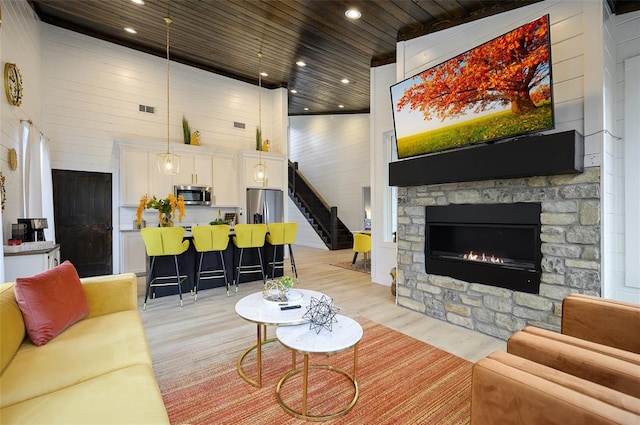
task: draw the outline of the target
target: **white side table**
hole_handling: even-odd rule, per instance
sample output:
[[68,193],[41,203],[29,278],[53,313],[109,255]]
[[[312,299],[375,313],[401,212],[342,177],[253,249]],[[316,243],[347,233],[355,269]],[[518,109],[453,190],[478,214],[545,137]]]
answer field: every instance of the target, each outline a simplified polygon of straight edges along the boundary
[[[356,404],[359,394],[359,390],[356,377],[357,373],[357,362],[358,344],[363,335],[363,330],[360,324],[351,318],[340,315],[336,315],[337,322],[332,324],[332,331],[323,328],[318,334],[307,324],[297,326],[279,327],[276,331],[277,338],[283,345],[292,350],[292,369],[283,376],[277,385],[276,390],[277,401],[286,412],[300,419],[318,421],[331,419],[345,414]],[[308,375],[309,369],[326,369],[343,375],[350,380],[354,388],[354,396],[347,406],[337,411],[320,415],[309,415],[307,407]],[[353,363],[353,374],[327,364],[309,365],[308,358],[310,354],[320,354],[329,355],[344,351],[353,347],[354,356]],[[294,410],[283,401],[281,395],[281,389],[287,380],[298,373],[302,373],[302,407],[300,411]],[[304,356],[303,369],[298,369],[296,365],[296,352],[301,352]]]
[[[254,293],[244,297],[237,302],[235,308],[237,314],[246,320],[257,324],[257,343],[247,348],[240,356],[237,363],[237,369],[239,374],[245,381],[254,386],[258,387],[262,387],[262,345],[276,340],[275,338],[267,339],[267,325],[280,326],[296,325],[308,322],[308,320],[302,317],[306,312],[312,297],[319,299],[324,295],[316,291],[296,288],[292,290],[302,294],[302,298],[280,303],[264,300],[262,292]],[[253,379],[247,376],[244,371],[242,365],[245,357],[254,349],[256,350],[257,364],[257,378]],[[301,307],[297,309],[287,310],[281,310],[279,307],[289,305],[300,305]]]

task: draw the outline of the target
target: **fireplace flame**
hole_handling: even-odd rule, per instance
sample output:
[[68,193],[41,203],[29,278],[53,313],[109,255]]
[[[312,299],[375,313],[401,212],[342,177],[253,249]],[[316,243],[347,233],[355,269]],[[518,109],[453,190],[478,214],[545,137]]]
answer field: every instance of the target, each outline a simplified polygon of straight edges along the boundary
[[488,256],[485,253],[477,254],[472,251],[463,255],[463,258],[466,260],[491,263],[498,264],[502,264],[504,261],[500,257],[492,256],[494,255]]

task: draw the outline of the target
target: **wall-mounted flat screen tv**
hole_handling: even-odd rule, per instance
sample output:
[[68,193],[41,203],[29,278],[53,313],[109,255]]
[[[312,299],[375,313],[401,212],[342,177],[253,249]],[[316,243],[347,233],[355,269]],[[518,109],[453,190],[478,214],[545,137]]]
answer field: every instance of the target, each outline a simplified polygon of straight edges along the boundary
[[554,117],[549,26],[549,15],[537,19],[394,85],[390,88],[394,119],[398,158],[405,158],[495,141],[554,128]]

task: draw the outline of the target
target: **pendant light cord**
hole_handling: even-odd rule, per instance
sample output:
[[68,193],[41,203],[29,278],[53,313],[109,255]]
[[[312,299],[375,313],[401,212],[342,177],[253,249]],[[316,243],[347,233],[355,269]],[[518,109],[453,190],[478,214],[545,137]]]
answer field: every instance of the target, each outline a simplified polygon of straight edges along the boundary
[[170,147],[169,143],[170,139],[170,86],[170,62],[169,43],[170,39],[169,32],[169,26],[172,22],[171,17],[165,17],[164,19],[166,23],[166,50],[167,66],[166,64],[167,72],[167,85],[166,83],[167,91],[167,154],[171,153],[170,152]]
[[261,103],[262,80],[261,62],[263,55],[261,50],[257,53],[259,60],[258,66],[259,88],[259,124],[258,126],[260,130],[260,141],[259,148],[260,146],[259,155],[259,164],[262,165],[261,153],[263,149],[262,143],[263,143],[262,123],[261,118],[262,118],[261,107],[262,101]]
[[260,50],[257,55],[258,55],[259,60],[258,69],[259,76],[258,74],[259,80],[259,127],[262,132],[261,123],[261,96],[262,80],[261,61],[263,54]]

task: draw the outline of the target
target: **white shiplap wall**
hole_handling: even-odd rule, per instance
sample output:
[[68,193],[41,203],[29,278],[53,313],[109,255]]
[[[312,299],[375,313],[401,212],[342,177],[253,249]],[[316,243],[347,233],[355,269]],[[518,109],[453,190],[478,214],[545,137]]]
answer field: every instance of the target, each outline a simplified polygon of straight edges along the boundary
[[6,101],[3,88],[0,103],[0,169],[5,177],[5,184],[7,199],[5,210],[2,215],[2,228],[4,236],[3,243],[11,236],[11,223],[16,223],[16,219],[23,216],[22,205],[22,166],[15,170],[10,170],[8,163],[8,149],[17,149],[19,163],[23,157],[21,150],[21,120],[31,119],[37,128],[42,128],[42,107],[39,93],[41,89],[41,51],[39,23],[35,14],[26,1],[10,1],[2,0],[2,26],[0,30],[0,54],[2,71],[6,62],[15,63],[20,70],[23,79],[24,89],[22,105],[18,107],[12,106]]
[[[0,27],[0,54],[2,71],[6,62],[16,63],[22,74],[24,87],[24,97],[21,107],[16,107],[11,105],[3,99],[0,103],[0,168],[5,178],[6,202],[4,211],[0,214],[1,222],[0,239],[4,242],[11,237],[11,223],[15,223],[17,218],[23,215],[22,208],[22,190],[21,167],[16,170],[10,170],[8,162],[8,149],[16,149],[19,162],[23,157],[21,150],[21,120],[31,119],[37,126],[41,121],[41,107],[40,100],[37,94],[41,89],[39,27],[37,19],[33,11],[25,1],[8,1],[2,0],[2,27]],[[0,281],[4,281],[4,255],[0,250]]]
[[[167,98],[166,79],[166,60],[42,23],[43,31],[43,56],[45,132],[53,140],[52,159],[55,168],[107,171],[117,169],[117,157],[113,151],[113,141],[118,138],[137,139],[156,141],[162,146],[166,141]],[[170,138],[173,143],[182,143],[182,117],[186,115],[192,129],[201,131],[201,144],[239,150],[255,148],[255,130],[258,120],[258,88],[254,86],[173,62],[170,68]],[[274,139],[273,115],[281,119],[283,90],[263,90],[262,123],[265,137],[271,139],[277,147],[286,147],[286,123],[276,126],[278,139]],[[138,112],[138,104],[155,106],[156,114]],[[241,130],[233,127],[234,121],[245,123],[247,129]]]
[[290,137],[289,156],[290,160],[299,163],[299,169],[323,197],[329,205],[338,207],[338,216],[351,231],[363,229],[363,209],[362,188],[370,185],[370,161],[369,114],[346,115],[295,116],[290,118]]
[[[630,110],[630,103],[625,97],[629,95],[625,79],[625,60],[640,57],[640,11],[613,17],[613,35],[616,43],[615,50],[615,99],[616,103],[615,130],[614,134],[623,138],[611,142],[615,167],[615,199],[613,207],[615,261],[613,275],[613,298],[640,303],[640,294],[638,274],[634,270],[640,262],[640,253],[637,249],[627,250],[629,239],[637,242],[640,238],[637,217],[624,215],[627,205],[640,204],[640,182],[636,175],[624,168],[630,164],[637,166],[640,162],[640,157],[631,157],[633,151],[624,147],[640,144],[639,118],[640,110]],[[631,229],[624,223],[632,223]],[[629,122],[629,118],[636,121]]]
[[396,253],[397,249],[396,244],[385,239],[386,228],[392,225],[388,222],[395,219],[391,215],[387,204],[392,202],[388,182],[388,165],[391,155],[391,149],[395,149],[395,146],[389,146],[385,141],[385,135],[393,131],[393,120],[389,87],[396,82],[396,64],[391,64],[371,69],[371,93],[376,95],[371,96],[371,155],[372,171],[371,175],[372,187],[372,269],[371,276],[373,282],[390,285],[392,280],[390,273],[391,269],[397,265]]
[[600,133],[603,145],[602,156],[601,181],[601,224],[602,228],[601,235],[601,247],[602,259],[601,264],[602,296],[609,298],[613,297],[615,258],[615,224],[614,220],[615,200],[615,139],[610,135],[615,134],[615,41],[612,33],[613,27],[613,16],[607,6],[603,4],[601,9],[602,17],[602,49],[602,67],[603,73],[602,77],[603,93],[602,127],[608,131]]

